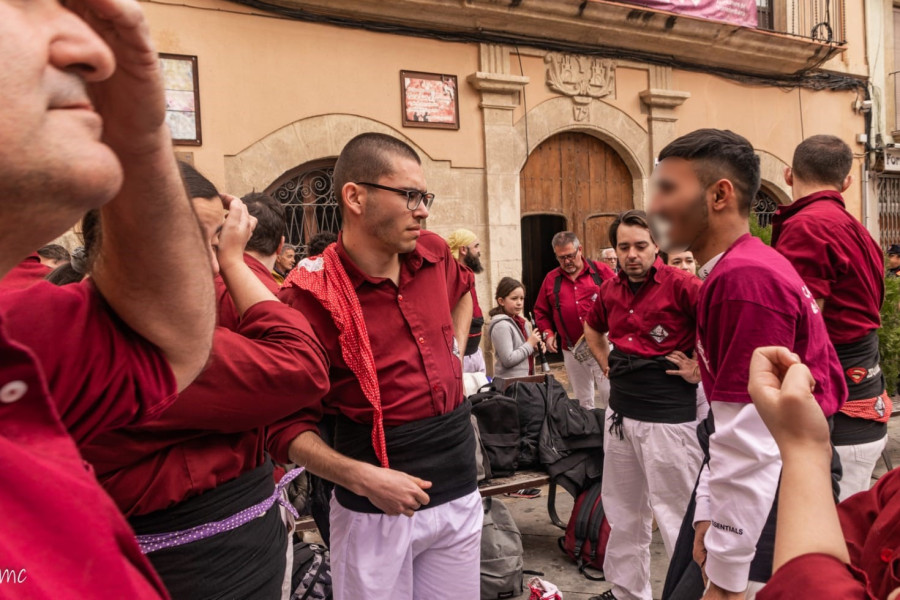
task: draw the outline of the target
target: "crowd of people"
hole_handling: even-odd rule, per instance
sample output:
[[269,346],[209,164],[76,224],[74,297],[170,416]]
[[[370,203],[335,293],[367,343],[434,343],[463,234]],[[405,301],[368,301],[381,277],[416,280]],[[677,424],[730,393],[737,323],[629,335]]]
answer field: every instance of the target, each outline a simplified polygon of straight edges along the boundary
[[[0,2],[0,58],[4,59],[0,160],[0,274],[0,456],[0,512],[0,598],[290,598],[294,510],[284,490],[304,470],[333,484],[328,539],[336,600],[478,598],[483,507],[476,483],[475,442],[463,374],[486,371],[482,337],[485,320],[473,283],[483,269],[481,243],[468,229],[443,238],[422,228],[435,199],[414,148],[385,134],[363,132],[343,147],[333,173],[343,222],[340,235],[321,233],[303,249],[285,245],[285,208],[267,194],[228,195],[172,152],[158,61],[140,5],[133,0]],[[750,142],[733,132],[705,129],[682,136],[660,152],[648,214],[634,209],[616,217],[600,261],[588,259],[576,234],[561,231],[551,241],[558,263],[537,292],[534,319],[523,313],[525,286],[511,276],[500,280],[488,315],[494,376],[534,374],[537,354],[561,352],[574,395],[585,409],[606,409],[603,504],[611,529],[604,570],[612,587],[598,599],[650,599],[649,547],[654,516],[670,557],[669,597],[719,599],[810,597],[885,598],[897,585],[898,539],[894,472],[868,490],[892,409],[881,375],[877,339],[885,269],[880,248],[843,204],[853,154],[838,138],[817,135],[801,143],[785,176],[795,200],[776,214],[772,249],[749,235],[750,204],[760,185],[759,161]],[[71,254],[50,242],[80,222],[83,245]],[[656,219],[667,223],[666,243],[656,234]]]

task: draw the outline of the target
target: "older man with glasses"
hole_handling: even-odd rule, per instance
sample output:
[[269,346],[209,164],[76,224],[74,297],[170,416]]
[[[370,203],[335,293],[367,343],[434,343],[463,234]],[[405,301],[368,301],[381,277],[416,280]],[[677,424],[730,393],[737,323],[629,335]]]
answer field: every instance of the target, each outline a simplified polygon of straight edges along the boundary
[[551,243],[560,266],[552,270],[545,278],[536,300],[534,310],[538,327],[543,334],[548,348],[552,352],[562,351],[566,369],[574,394],[582,406],[593,409],[595,405],[595,390],[599,390],[598,407],[606,407],[609,395],[609,382],[585,345],[580,343],[584,329],[584,319],[591,312],[602,282],[616,275],[607,265],[584,258],[580,241],[573,232],[565,231],[555,234]]

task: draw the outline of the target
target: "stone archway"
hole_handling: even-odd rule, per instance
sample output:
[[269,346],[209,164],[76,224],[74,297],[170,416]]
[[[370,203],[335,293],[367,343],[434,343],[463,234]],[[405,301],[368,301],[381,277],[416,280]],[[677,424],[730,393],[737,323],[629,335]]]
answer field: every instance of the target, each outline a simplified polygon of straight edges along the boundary
[[264,190],[287,173],[301,165],[320,160],[336,158],[346,143],[359,134],[366,132],[377,132],[392,136],[410,144],[421,157],[427,180],[445,181],[449,178],[450,161],[436,161],[402,133],[378,121],[355,115],[343,114],[327,114],[303,119],[284,126],[263,137],[233,156],[225,156],[226,189],[239,196],[254,190]]

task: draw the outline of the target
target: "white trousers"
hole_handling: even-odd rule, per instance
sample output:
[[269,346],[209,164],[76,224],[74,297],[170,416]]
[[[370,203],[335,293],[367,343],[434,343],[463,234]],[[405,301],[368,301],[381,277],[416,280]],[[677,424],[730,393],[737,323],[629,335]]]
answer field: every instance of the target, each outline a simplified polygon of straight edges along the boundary
[[480,593],[480,553],[483,512],[480,494],[476,491],[459,499],[431,508],[420,510],[412,517],[362,513],[345,509],[333,497],[331,503],[331,565],[335,600],[432,600],[440,598],[456,598],[477,599]]
[[[588,409],[599,408],[607,408],[610,390],[610,384],[608,378],[604,376],[599,364],[592,358],[582,363],[577,360],[572,352],[564,349],[563,354],[566,371],[575,396],[578,400],[580,405]],[[595,404],[595,389],[598,393]]]
[[881,439],[873,442],[855,445],[835,446],[841,460],[843,474],[841,479],[839,500],[842,501],[859,492],[869,490],[872,482],[871,478],[878,459],[884,450],[887,440],[887,436]]
[[656,518],[667,554],[671,557],[688,504],[701,466],[703,455],[696,437],[696,421],[679,424],[649,423],[623,418],[623,439],[615,432],[608,432],[613,414],[609,411],[604,447],[605,452],[602,491],[603,507],[611,528],[604,564],[605,577],[613,586],[613,592],[618,600],[653,600],[650,579],[650,552],[652,517]]

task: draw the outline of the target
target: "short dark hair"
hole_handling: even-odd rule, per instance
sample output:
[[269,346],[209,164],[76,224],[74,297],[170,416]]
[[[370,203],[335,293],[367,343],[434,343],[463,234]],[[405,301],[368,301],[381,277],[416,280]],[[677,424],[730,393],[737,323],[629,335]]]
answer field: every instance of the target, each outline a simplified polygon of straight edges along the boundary
[[842,187],[844,180],[849,174],[852,167],[853,156],[851,148],[841,139],[832,135],[816,135],[806,139],[796,147],[792,161],[792,169],[794,177],[805,182]]
[[656,236],[655,231],[653,226],[647,217],[646,213],[642,210],[633,209],[621,212],[613,221],[610,225],[608,235],[613,248],[617,248],[618,238],[618,228],[622,225],[639,227],[645,229],[650,233],[651,239],[655,244]]
[[48,244],[37,250],[37,254],[42,257],[50,260],[61,261],[67,261],[70,259],[70,255],[66,248],[58,244]]
[[413,148],[405,142],[385,134],[377,133],[363,133],[350,140],[341,151],[333,170],[333,186],[339,205],[343,206],[342,195],[343,186],[351,182],[364,182],[377,183],[379,178],[393,173],[392,158],[397,157],[405,158],[421,164],[421,159]]
[[247,250],[257,252],[264,256],[271,256],[277,252],[285,231],[285,210],[283,205],[268,194],[253,192],[241,197],[246,206],[249,214],[257,219],[257,223],[253,233],[246,246]]
[[321,255],[329,245],[337,241],[338,237],[336,233],[329,231],[321,231],[316,234],[313,237],[310,241],[307,248],[307,255],[311,257]]
[[177,161],[185,187],[187,193],[190,199],[199,198],[211,199],[219,196],[219,192],[215,186],[193,166],[183,161]]
[[752,202],[760,189],[760,161],[749,141],[745,138],[731,131],[706,128],[700,129],[680,137],[665,147],[659,154],[659,161],[669,158],[681,158],[692,162],[698,178],[703,186],[707,187],[716,181],[725,178],[732,182],[738,194],[741,215],[749,215]]

